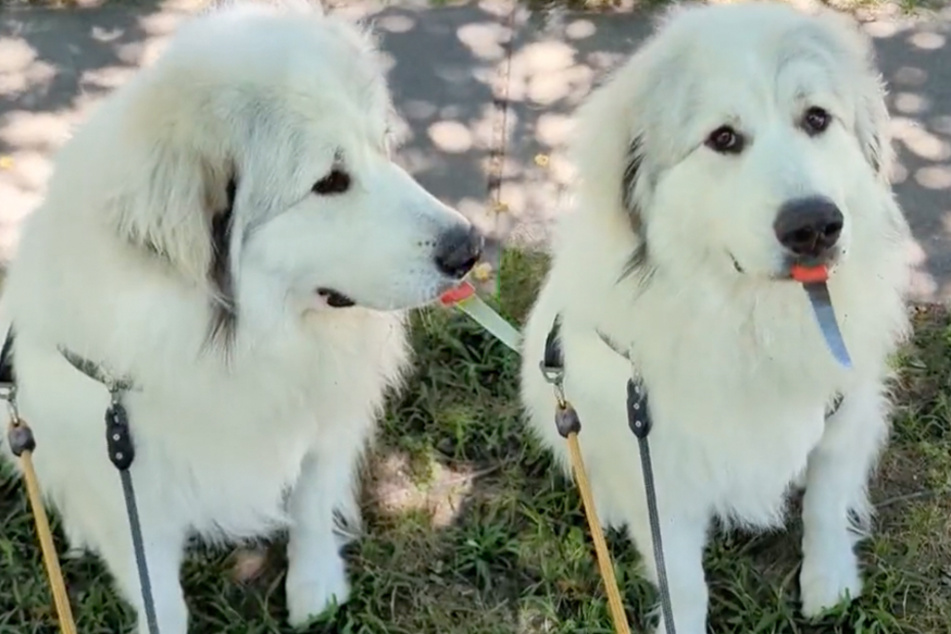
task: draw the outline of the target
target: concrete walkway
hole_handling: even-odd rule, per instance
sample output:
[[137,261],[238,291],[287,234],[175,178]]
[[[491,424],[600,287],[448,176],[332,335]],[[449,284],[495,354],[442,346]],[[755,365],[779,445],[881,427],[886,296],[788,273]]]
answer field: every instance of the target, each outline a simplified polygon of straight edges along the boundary
[[[486,0],[434,7],[428,0],[406,0],[395,3],[334,1],[332,10],[373,21],[389,59],[389,80],[405,124],[400,160],[427,187],[490,231],[521,243],[544,245],[551,219],[562,209],[560,194],[572,174],[562,152],[571,130],[570,113],[607,71],[628,55],[650,29],[645,15],[629,11],[595,14],[563,12],[532,13],[508,0]],[[138,0],[96,8],[61,10],[7,7],[0,14],[0,257],[9,257],[15,249],[18,222],[40,201],[52,154],[101,97],[155,57],[173,28],[197,8],[197,0]],[[880,15],[863,25],[874,38],[881,66],[892,93],[889,98],[900,165],[894,176],[897,193],[911,221],[920,250],[915,298],[941,302],[951,299],[951,41],[951,8],[916,19]]]

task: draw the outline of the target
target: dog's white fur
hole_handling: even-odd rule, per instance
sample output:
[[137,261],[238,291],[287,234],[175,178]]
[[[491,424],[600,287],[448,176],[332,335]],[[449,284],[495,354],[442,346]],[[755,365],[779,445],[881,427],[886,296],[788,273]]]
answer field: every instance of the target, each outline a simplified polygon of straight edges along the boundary
[[[283,7],[239,3],[195,18],[176,33],[162,57],[109,97],[59,153],[44,204],[27,220],[3,297],[4,328],[12,322],[16,333],[14,356],[20,412],[32,426],[38,445],[34,464],[47,496],[61,513],[71,543],[98,551],[145,626],[120,479],[106,454],[104,414],[110,398],[105,388],[74,369],[56,349],[60,345],[133,380],[139,389],[125,396],[137,452],[132,473],[161,633],[185,634],[188,616],[178,579],[186,538],[195,533],[214,539],[254,537],[287,525],[290,529],[287,601],[291,623],[300,624],[348,596],[348,581],[335,530],[335,510],[353,522],[359,519],[354,487],[359,459],[389,387],[396,386],[409,359],[404,310],[431,301],[457,282],[437,270],[433,254],[441,235],[471,227],[464,217],[438,202],[389,159],[387,125],[392,112],[383,67],[368,33],[303,2]],[[229,178],[237,182],[224,270],[209,274],[214,262],[212,224],[226,206]],[[311,189],[336,166],[350,174],[353,183],[345,193],[321,195]],[[314,290],[325,286],[356,300],[356,308],[330,308]],[[227,324],[216,335],[209,334],[223,310]]]
[[[583,423],[579,438],[600,514],[608,525],[625,526],[646,561],[649,578],[656,578],[637,440],[628,428],[625,403],[630,364],[601,341],[598,330],[630,352],[646,383],[654,426],[649,438],[677,634],[706,633],[708,596],[701,554],[713,517],[733,526],[766,527],[780,524],[790,486],[804,483],[801,594],[803,613],[814,616],[861,589],[850,515],[868,519],[867,479],[887,436],[889,355],[908,330],[903,296],[908,279],[907,224],[888,186],[889,155],[883,89],[866,39],[840,16],[803,14],[783,4],[743,4],[676,8],[658,31],[579,110],[574,156],[579,172],[576,206],[557,225],[551,268],[525,330],[522,395],[532,427],[567,469],[565,441],[555,432],[553,391],[538,371],[546,336],[559,312],[566,371],[565,391]],[[850,371],[838,365],[826,347],[802,286],[781,276],[785,253],[772,228],[781,203],[814,194],[832,199],[845,215],[840,257],[828,285],[853,365]],[[739,155],[720,155],[703,144],[710,132],[729,122],[749,138]],[[826,108],[835,118],[825,133],[810,137],[798,126],[809,105]],[[826,423],[823,411],[838,391],[845,395],[841,409]],[[623,274],[638,250],[633,272]]]

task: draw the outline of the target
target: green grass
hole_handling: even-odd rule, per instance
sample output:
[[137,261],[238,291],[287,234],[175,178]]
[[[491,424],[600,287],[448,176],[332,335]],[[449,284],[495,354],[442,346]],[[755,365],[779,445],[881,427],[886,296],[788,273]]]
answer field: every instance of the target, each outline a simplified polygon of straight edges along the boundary
[[[365,481],[366,536],[347,550],[354,588],[351,603],[307,631],[314,633],[471,634],[611,633],[611,625],[582,511],[573,484],[554,472],[546,454],[527,436],[520,420],[516,395],[518,358],[459,314],[438,310],[417,314],[413,324],[419,369],[401,396],[392,400]],[[943,633],[951,620],[951,323],[943,310],[916,311],[917,336],[900,356],[901,372],[893,439],[872,492],[879,509],[874,537],[861,550],[868,576],[867,591],[857,603],[814,623],[802,619],[797,610],[798,522],[791,518],[788,531],[759,536],[735,535],[716,539],[705,556],[711,592],[711,625],[717,633],[827,634]],[[192,632],[222,634],[284,633],[283,548],[281,543],[229,552],[195,550],[182,575],[193,618]],[[31,518],[22,487],[8,476],[0,478],[0,634],[52,634],[57,631]],[[116,634],[130,624],[130,613],[117,601],[102,567],[91,558],[65,560],[64,567],[82,634]],[[523,319],[546,263],[543,258],[510,252],[505,255],[502,312],[515,321]],[[637,576],[638,558],[629,544],[612,533],[609,538],[631,623],[640,632],[653,591]]]

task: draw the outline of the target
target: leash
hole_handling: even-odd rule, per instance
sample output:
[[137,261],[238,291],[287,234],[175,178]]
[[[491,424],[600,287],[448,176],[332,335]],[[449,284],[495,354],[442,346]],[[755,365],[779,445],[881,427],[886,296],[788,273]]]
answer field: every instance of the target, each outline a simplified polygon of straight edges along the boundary
[[[647,501],[649,521],[662,610],[667,634],[676,634],[666,570],[648,437],[652,424],[648,402],[648,394],[642,378],[632,363],[632,376],[628,379],[626,405],[629,427],[637,439]],[[560,407],[556,416],[556,424],[564,437],[558,421],[561,405],[565,402],[563,389],[564,357],[558,339],[560,332],[560,314],[554,320],[545,342],[544,359],[539,366],[545,379],[555,387],[555,395]],[[611,611],[619,634],[629,630],[623,610],[618,606]],[[611,575],[606,575],[602,563],[602,576],[609,589],[609,596],[618,592],[617,584],[613,577],[613,568],[608,564]],[[598,332],[599,337],[613,351],[631,362],[631,356],[620,349],[603,334]],[[596,519],[593,523],[589,518],[589,525],[596,542],[600,539],[603,543],[602,530]],[[578,482],[587,481],[580,458],[580,450],[578,457],[571,460],[583,471]],[[586,510],[590,504],[593,513],[594,501],[585,501]],[[573,444],[577,447],[577,432]],[[580,420],[575,431],[580,431]],[[578,420],[577,414],[573,413],[574,420]]]
[[[130,380],[112,378],[102,367],[61,347],[60,352],[73,367],[88,377],[106,386],[110,394],[110,404],[105,411],[106,443],[110,460],[119,472],[131,535],[149,634],[159,634],[133,483],[129,469],[134,461],[135,450],[128,424],[128,415],[122,401],[124,395],[135,388]],[[16,390],[12,359],[14,333],[12,325],[4,342],[0,358],[0,397],[7,401],[11,416],[8,436],[12,452],[20,459],[31,507],[37,527],[42,552],[62,634],[76,634],[76,627],[69,603],[63,575],[59,563],[31,457],[37,446],[31,429],[19,415],[16,403]]]
[[553,386],[556,402],[555,424],[559,433],[567,442],[572,467],[582,500],[588,524],[594,542],[599,569],[608,597],[609,607],[617,634],[630,634],[630,628],[620,595],[620,591],[614,572],[613,562],[607,547],[602,527],[598,518],[583,459],[578,438],[581,428],[581,422],[575,409],[565,398],[563,386],[564,372],[563,357],[558,339],[559,319],[557,316],[545,342],[544,358],[540,363],[540,369],[546,380]]
[[46,513],[41,491],[32,460],[32,455],[37,445],[31,429],[25,420],[20,417],[16,399],[16,389],[12,368],[12,353],[13,333],[12,326],[0,352],[0,397],[7,402],[10,415],[10,421],[8,427],[8,441],[12,453],[19,460],[25,482],[28,497],[54,602],[56,612],[62,634],[76,634],[76,627],[70,604],[68,595],[56,550],[48,517]]
[[648,509],[648,515],[661,600],[661,606],[667,634],[675,634],[675,625],[673,617],[669,586],[667,577],[656,496],[648,435],[652,427],[652,419],[650,413],[647,390],[642,377],[637,370],[629,353],[622,350],[603,333],[598,333],[603,342],[616,353],[628,360],[632,369],[632,374],[627,383],[627,411],[629,427],[637,438]]
[[[560,316],[556,316],[545,342],[544,357],[539,366],[546,381],[553,386],[556,402],[555,425],[560,435],[566,440],[573,472],[582,500],[586,518],[595,548],[599,570],[607,594],[610,613],[617,634],[630,634],[630,627],[623,605],[611,558],[597,513],[580,447],[581,421],[575,409],[565,397],[563,385],[564,375],[564,358],[558,338],[560,329]],[[651,423],[646,390],[640,377],[635,371],[628,383],[627,409],[630,427],[638,441],[645,487],[662,610],[667,634],[675,634],[669,588],[665,567],[648,439]],[[513,351],[520,352],[521,334],[501,317],[476,294],[473,286],[467,281],[441,297],[444,306],[454,306],[469,316]],[[630,360],[630,356],[622,352],[600,332],[602,339],[612,350]]]
[[130,430],[127,411],[123,403],[124,394],[136,388],[129,378],[115,378],[102,367],[60,346],[60,353],[74,368],[91,379],[105,386],[110,394],[110,404],[105,411],[106,442],[109,458],[119,473],[127,515],[148,630],[149,634],[159,634],[140,522],[132,478],[129,470],[135,458],[135,449]]

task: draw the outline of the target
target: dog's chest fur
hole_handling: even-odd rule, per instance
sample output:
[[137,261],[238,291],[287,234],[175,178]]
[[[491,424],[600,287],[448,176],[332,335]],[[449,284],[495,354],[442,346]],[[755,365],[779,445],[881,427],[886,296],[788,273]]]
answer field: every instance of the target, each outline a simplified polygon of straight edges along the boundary
[[[409,358],[401,315],[341,316],[319,322],[309,335],[288,337],[236,359],[230,369],[211,359],[203,361],[176,348],[182,341],[157,338],[137,337],[137,352],[142,353],[129,372],[143,389],[125,397],[137,453],[132,471],[137,495],[161,501],[151,506],[180,519],[206,537],[243,538],[259,536],[286,524],[285,497],[297,478],[307,451],[344,452],[370,438],[388,386],[396,383]],[[36,466],[51,498],[64,513],[70,537],[79,541],[100,516],[117,516],[100,509],[123,504],[116,474],[105,452],[103,415],[109,398],[104,387],[81,375],[45,342],[32,341],[27,330],[16,351],[21,408],[32,423],[40,448],[36,456]],[[64,486],[78,475],[87,481],[87,492],[78,500],[75,486]],[[108,349],[100,342],[92,348]]]
[[[886,371],[884,361],[905,324],[905,311],[888,275],[846,269],[831,286],[844,336],[852,353],[854,368],[850,373],[840,368],[827,350],[803,290],[791,282],[756,293],[741,285],[731,297],[718,290],[705,297],[696,287],[689,293],[663,287],[660,279],[637,299],[618,286],[587,303],[571,302],[566,309],[562,298],[581,295],[557,288],[566,281],[556,263],[555,282],[543,291],[535,324],[545,323],[555,305],[564,315],[562,337],[566,368],[566,392],[582,418],[581,444],[607,521],[620,520],[619,514],[643,486],[636,439],[628,428],[625,407],[625,387],[632,366],[604,343],[596,333],[598,327],[615,342],[632,345],[633,357],[647,385],[655,426],[650,438],[660,504],[698,504],[723,517],[754,525],[769,526],[781,521],[790,484],[804,469],[810,451],[818,444],[826,425],[824,411],[836,394],[866,382],[878,383]],[[574,274],[572,282],[591,288],[590,277]],[[528,341],[528,354],[538,356],[540,341]],[[529,336],[540,340],[536,325]]]

